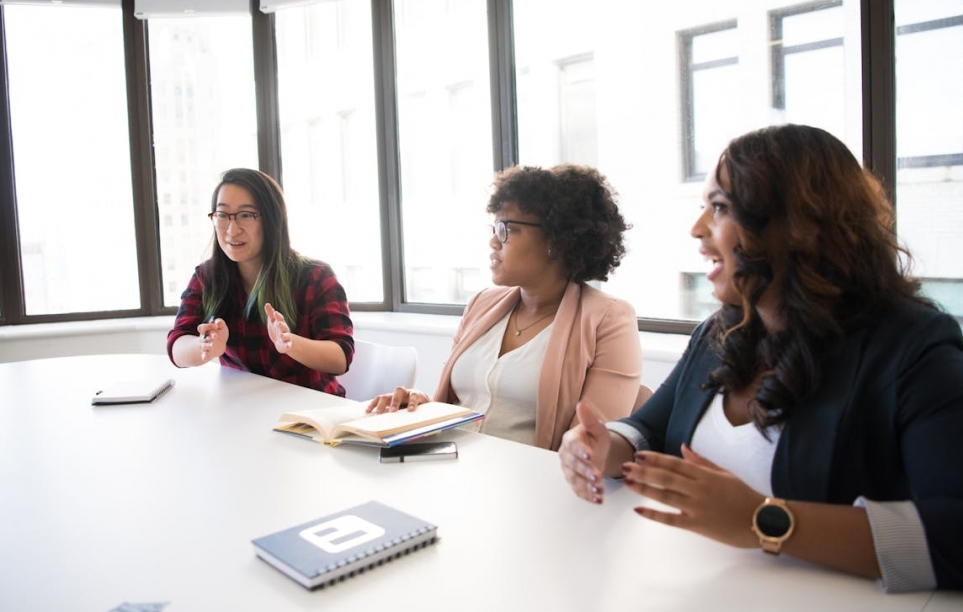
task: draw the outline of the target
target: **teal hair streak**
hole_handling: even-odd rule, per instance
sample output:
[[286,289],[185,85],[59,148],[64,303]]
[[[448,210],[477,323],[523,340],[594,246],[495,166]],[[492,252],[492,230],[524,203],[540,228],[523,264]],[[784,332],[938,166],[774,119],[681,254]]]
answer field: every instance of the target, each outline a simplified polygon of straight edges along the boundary
[[[294,290],[300,279],[300,275],[303,265],[302,257],[294,254],[290,263],[276,262],[271,266],[262,268],[248,298],[244,311],[245,318],[250,318],[255,308],[261,321],[266,323],[266,315],[264,309],[265,303],[271,303],[274,308],[284,316],[287,323],[292,330],[296,325],[299,315],[297,304],[294,298]],[[269,283],[269,277],[273,279],[273,283]]]

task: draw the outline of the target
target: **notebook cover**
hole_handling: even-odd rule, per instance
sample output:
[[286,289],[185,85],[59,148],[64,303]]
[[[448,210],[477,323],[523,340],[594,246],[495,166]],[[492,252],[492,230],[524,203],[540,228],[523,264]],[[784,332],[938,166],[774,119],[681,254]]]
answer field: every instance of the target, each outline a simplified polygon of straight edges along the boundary
[[437,526],[375,501],[371,501],[364,504],[252,540],[257,555],[307,588],[325,586],[354,575],[379,564],[433,543],[437,540]]

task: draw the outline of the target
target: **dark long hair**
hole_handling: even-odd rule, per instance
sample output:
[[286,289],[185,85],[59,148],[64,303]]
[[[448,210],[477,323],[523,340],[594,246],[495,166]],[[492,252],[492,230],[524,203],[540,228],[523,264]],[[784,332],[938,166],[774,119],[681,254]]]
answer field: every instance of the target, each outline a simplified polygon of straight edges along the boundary
[[[264,305],[269,302],[281,313],[292,328],[296,325],[299,314],[293,291],[298,286],[304,259],[291,248],[286,206],[281,187],[271,176],[257,170],[236,167],[223,173],[222,179],[212,193],[211,212],[216,210],[219,191],[226,183],[242,187],[250,193],[260,215],[263,237],[261,256],[262,267],[243,310],[244,318],[250,318],[254,312],[265,322]],[[218,244],[215,233],[207,277],[200,277],[203,285],[202,303],[205,319],[212,315],[220,315],[231,308],[225,302],[229,300],[240,281],[237,264],[228,258]]]
[[[723,361],[710,376],[709,389],[744,390],[761,371],[765,373],[761,385],[749,405],[751,418],[760,429],[785,421],[807,393],[820,385],[820,362],[831,344],[889,303],[903,299],[933,305],[919,294],[919,283],[908,276],[909,254],[896,240],[893,209],[881,184],[863,168],[844,144],[824,130],[799,124],[764,128],[733,139],[720,157],[716,170],[716,182],[727,191],[733,215],[740,228],[740,243],[735,252],[737,266],[732,283],[741,298],[741,305],[723,305],[711,321],[711,334]],[[784,331],[768,334],[755,308],[767,288],[774,292],[785,324]],[[728,176],[728,185],[723,185],[723,167]]]

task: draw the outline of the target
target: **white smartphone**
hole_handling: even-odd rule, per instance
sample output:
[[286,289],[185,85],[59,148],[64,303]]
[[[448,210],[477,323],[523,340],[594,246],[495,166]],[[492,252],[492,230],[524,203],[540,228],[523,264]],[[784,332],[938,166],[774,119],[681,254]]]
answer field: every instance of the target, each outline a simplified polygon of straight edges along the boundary
[[457,448],[455,442],[416,442],[403,444],[393,447],[380,449],[379,462],[384,463],[407,462],[447,459],[457,459]]

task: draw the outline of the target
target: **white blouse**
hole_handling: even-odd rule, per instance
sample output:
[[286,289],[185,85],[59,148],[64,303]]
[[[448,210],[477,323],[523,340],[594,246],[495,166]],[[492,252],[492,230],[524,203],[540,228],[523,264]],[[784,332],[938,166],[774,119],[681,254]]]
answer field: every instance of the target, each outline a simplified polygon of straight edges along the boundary
[[511,312],[508,313],[462,353],[452,367],[451,386],[459,404],[487,415],[478,426],[481,432],[534,446],[538,380],[551,332],[552,323],[541,331],[531,340],[518,348],[498,357]]
[[691,442],[692,449],[717,465],[731,472],[745,482],[756,491],[768,497],[772,497],[771,474],[772,465],[777,443],[781,432],[781,427],[771,427],[766,430],[769,440],[764,437],[752,422],[734,427],[724,413],[722,393],[717,393],[695,429]]

